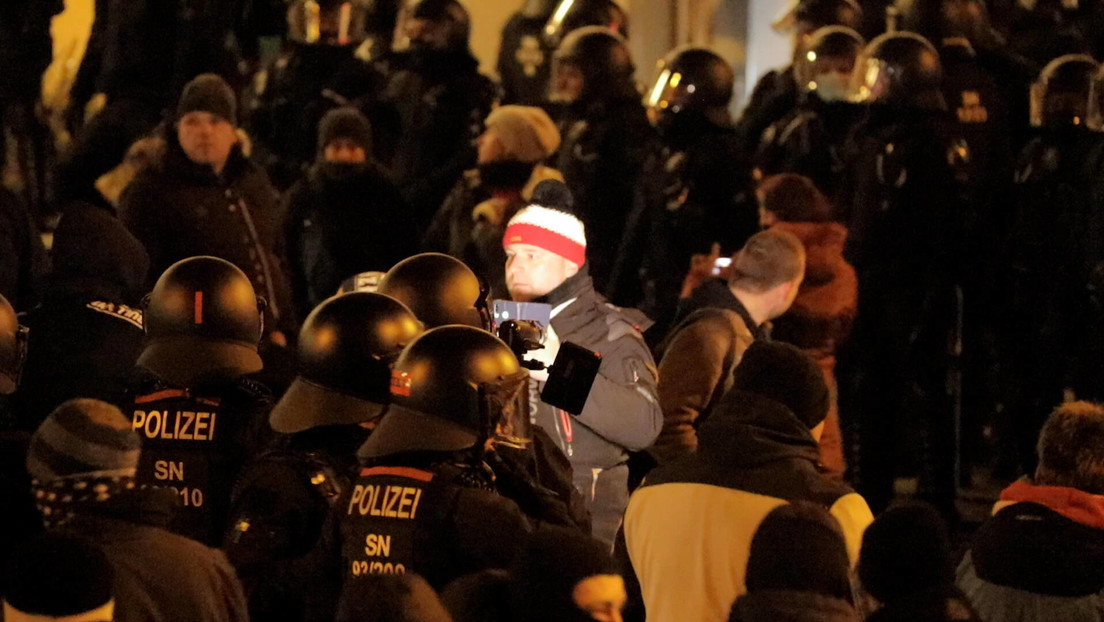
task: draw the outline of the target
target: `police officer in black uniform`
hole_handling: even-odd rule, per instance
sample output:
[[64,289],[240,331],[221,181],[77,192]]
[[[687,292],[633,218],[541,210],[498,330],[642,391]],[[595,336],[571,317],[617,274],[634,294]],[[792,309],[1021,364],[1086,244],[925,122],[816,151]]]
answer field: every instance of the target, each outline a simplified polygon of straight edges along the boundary
[[655,132],[649,123],[633,79],[635,68],[626,40],[605,27],[591,26],[571,31],[554,52],[551,99],[567,104],[567,109],[560,123],[563,140],[555,161],[573,195],[576,212],[584,224],[589,238],[596,241],[587,248],[587,260],[596,290],[605,294],[616,304],[627,305],[608,289],[625,227],[646,162],[658,149]]
[[314,130],[327,110],[347,103],[380,85],[382,78],[365,60],[357,57],[358,50],[368,38],[371,14],[364,3],[338,0],[298,0],[287,8],[288,39],[285,51],[255,78],[253,91],[247,105],[248,128],[256,143],[256,159],[264,165],[277,188],[285,189],[298,179],[303,169],[312,162],[316,153],[316,135]]
[[172,487],[179,496],[179,508],[170,526],[173,531],[213,546],[221,546],[226,529],[231,489],[243,464],[263,446],[266,436],[265,418],[272,402],[267,388],[245,377],[263,369],[257,350],[263,330],[264,299],[256,295],[248,277],[231,263],[218,258],[203,256],[182,260],[172,265],[158,280],[144,308],[144,327],[148,342],[139,357],[133,386],[124,405],[144,445],[137,477],[139,485]]
[[[636,231],[619,254],[613,281],[621,299],[644,304],[642,310],[663,327],[672,319],[681,283],[693,254],[709,254],[712,244],[720,243],[722,256],[732,255],[759,228],[750,162],[742,150],[728,107],[733,92],[734,74],[729,64],[713,51],[698,46],[673,49],[658,65],[656,77],[644,100],[663,146],[656,157],[650,158],[643,180],[645,190],[639,194],[629,228]],[[625,291],[634,285],[637,291]]]
[[391,381],[392,406],[358,453],[363,468],[351,487],[335,505],[336,532],[346,596],[355,596],[354,584],[370,575],[418,573],[438,590],[458,576],[490,568],[505,568],[531,526],[516,504],[494,491],[493,475],[482,459],[496,430],[526,385],[528,376],[506,344],[487,332],[470,327],[447,326],[429,330],[404,349],[393,369]]
[[483,132],[482,124],[497,98],[497,89],[492,81],[478,71],[478,60],[472,55],[469,45],[471,27],[469,13],[458,0],[418,0],[404,14],[400,21],[401,36],[396,45],[408,45],[404,50],[381,58],[375,66],[385,76],[383,88],[364,97],[359,104],[374,126],[375,156],[390,170],[422,233],[463,171],[475,165],[476,153],[473,141]]
[[[794,64],[781,69],[770,71],[760,78],[753,90],[749,101],[738,122],[738,128],[749,153],[754,153],[764,131],[772,124],[794,109],[799,103],[799,90],[794,74]],[[802,48],[804,40],[815,31],[825,26],[838,25],[858,30],[863,18],[863,11],[855,0],[798,0],[790,14],[783,21],[793,29],[795,58]]]
[[236,483],[231,505],[231,525],[224,548],[248,591],[251,617],[258,620],[301,619],[304,606],[295,559],[305,555],[316,543],[329,510],[339,496],[347,492],[355,475],[357,448],[365,441],[389,402],[390,367],[403,348],[422,331],[422,325],[402,303],[381,294],[360,292],[330,298],[315,309],[305,322],[298,340],[300,374],[269,415],[270,424],[280,435],[271,448],[244,470]]
[[763,134],[755,160],[760,177],[784,173],[796,173],[810,178],[829,199],[838,199],[840,179],[845,167],[844,150],[852,129],[858,121],[862,109],[847,100],[847,94],[856,59],[865,44],[861,36],[852,29],[840,26],[830,26],[814,31],[794,62],[794,73],[801,95],[798,107],[768,128]]
[[858,273],[860,288],[858,318],[847,352],[841,358],[841,412],[855,413],[859,420],[859,441],[856,480],[860,491],[876,511],[886,507],[892,495],[895,476],[914,481],[921,476],[922,493],[953,516],[953,414],[946,389],[948,368],[947,346],[954,319],[955,261],[962,182],[955,164],[969,155],[946,111],[938,52],[925,38],[910,32],[884,34],[870,43],[857,62],[849,96],[868,104],[868,115],[855,131],[840,204],[850,235],[845,254]]
[[1010,456],[1009,468],[1017,465],[1030,474],[1034,465],[1033,440],[1050,410],[1064,398],[1064,391],[1077,385],[1080,357],[1085,353],[1086,329],[1089,323],[1088,289],[1092,270],[1093,234],[1099,243],[1099,226],[1093,222],[1098,203],[1091,202],[1093,148],[1100,144],[1100,136],[1087,127],[1090,86],[1099,65],[1087,55],[1066,55],[1053,60],[1040,74],[1031,91],[1031,123],[1037,134],[1020,155],[1014,179],[1011,228],[1004,260],[1009,269],[1007,309],[1002,347],[1008,372],[1006,438],[1017,441],[1018,456]]

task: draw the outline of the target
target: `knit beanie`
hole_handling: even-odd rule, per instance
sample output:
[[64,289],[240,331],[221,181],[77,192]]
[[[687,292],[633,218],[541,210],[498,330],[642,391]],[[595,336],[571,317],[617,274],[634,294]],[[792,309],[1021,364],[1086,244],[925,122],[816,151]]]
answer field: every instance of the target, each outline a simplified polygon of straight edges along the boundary
[[842,533],[835,519],[822,507],[807,501],[796,501],[777,507],[763,519],[752,538],[746,572],[746,583],[749,593],[768,590],[808,592],[851,601],[850,564]]
[[864,589],[881,602],[888,603],[922,592],[937,592],[941,589],[949,590],[954,580],[954,566],[947,528],[938,512],[927,503],[909,502],[889,509],[878,517],[866,530],[863,536],[858,571]]
[[492,132],[505,149],[505,159],[514,160],[529,163],[540,163],[557,151],[561,141],[561,136],[554,122],[544,110],[537,107],[514,105],[506,105],[495,108],[485,120],[486,132]]
[[235,126],[237,125],[237,105],[235,93],[228,83],[216,74],[206,73],[196,77],[185,86],[179,100],[176,112],[176,120],[180,119],[188,113],[197,111],[206,112],[219,116]]
[[813,429],[826,418],[829,405],[829,392],[820,369],[814,360],[805,352],[790,344],[771,341],[755,341],[747,350],[734,372],[733,391],[740,390],[759,395],[782,404],[795,414],[807,428]]
[[451,618],[434,590],[421,576],[414,574],[400,575],[371,575],[346,582],[335,618],[336,622],[451,622]]
[[51,413],[32,436],[27,457],[27,469],[33,479],[44,482],[78,476],[94,475],[104,477],[132,477],[136,474],[140,451],[140,438],[132,428],[130,420],[116,407],[98,400],[81,398],[64,402]]
[[509,570],[514,583],[514,605],[517,618],[537,622],[566,622],[588,620],[590,616],[576,606],[573,596],[576,586],[583,580],[593,576],[618,574],[607,547],[586,535],[563,527],[549,526],[531,534]]
[[538,247],[560,256],[579,266],[585,264],[587,244],[583,222],[572,212],[572,198],[570,192],[562,182],[555,180],[544,180],[534,190],[531,204],[523,208],[508,222],[503,238],[503,247],[515,244],[526,244]]
[[774,214],[781,222],[829,222],[832,218],[832,205],[810,178],[791,173],[784,173],[768,177],[761,182],[758,191],[760,198],[760,207]]
[[371,127],[367,118],[356,108],[347,106],[328,111],[323,117],[319,124],[318,131],[318,150],[320,154],[329,143],[337,139],[348,139],[364,149],[366,153],[370,151],[371,145]]
[[86,620],[96,622],[113,619],[114,603],[112,586],[114,571],[104,553],[92,544],[77,538],[47,531],[22,544],[14,553],[7,564],[3,610],[3,619],[9,622],[29,622],[63,618],[75,622]]

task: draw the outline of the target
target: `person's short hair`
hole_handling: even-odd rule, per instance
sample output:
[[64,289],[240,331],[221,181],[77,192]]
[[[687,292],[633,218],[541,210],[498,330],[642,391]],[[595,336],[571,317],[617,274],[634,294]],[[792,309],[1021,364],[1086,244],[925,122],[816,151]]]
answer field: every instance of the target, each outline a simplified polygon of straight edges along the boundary
[[1053,411],[1042,428],[1037,445],[1038,463],[1036,478],[1040,484],[1075,488],[1091,494],[1104,494],[1104,406],[1084,401],[1063,403]]
[[781,222],[828,222],[832,220],[832,205],[811,179],[792,173],[784,173],[768,177],[761,182],[758,188],[758,194],[760,198],[760,205],[763,209],[772,213]]
[[788,232],[776,230],[766,230],[758,233],[749,238],[743,248],[732,257],[732,273],[729,279],[729,284],[732,288],[759,293],[767,291],[781,284],[795,280],[804,274],[805,266],[805,249],[800,239]]

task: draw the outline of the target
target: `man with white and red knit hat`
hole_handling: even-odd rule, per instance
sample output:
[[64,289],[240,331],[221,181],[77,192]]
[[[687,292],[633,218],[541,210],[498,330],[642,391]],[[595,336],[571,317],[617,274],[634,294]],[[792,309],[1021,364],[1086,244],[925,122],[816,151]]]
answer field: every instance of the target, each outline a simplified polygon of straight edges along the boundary
[[586,236],[583,224],[571,211],[572,198],[565,185],[557,181],[542,181],[535,190],[530,205],[520,210],[507,224],[503,241],[506,254],[506,284],[513,301],[551,304],[551,326],[547,327],[542,349],[535,352],[533,357],[551,365],[562,343],[568,341],[602,354],[600,370],[581,414],[574,417],[535,398],[547,380],[547,371],[531,371],[535,422],[556,440],[573,465],[575,486],[585,497],[592,516],[594,538],[612,544],[628,499],[628,451],[638,451],[653,444],[663,423],[656,393],[657,376],[655,364],[640,332],[652,324],[640,311],[613,306],[595,291],[586,265]]

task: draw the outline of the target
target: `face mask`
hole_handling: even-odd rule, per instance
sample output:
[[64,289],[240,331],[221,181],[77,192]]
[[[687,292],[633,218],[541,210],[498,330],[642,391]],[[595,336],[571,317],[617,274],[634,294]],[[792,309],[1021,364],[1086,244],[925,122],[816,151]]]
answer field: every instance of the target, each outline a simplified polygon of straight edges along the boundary
[[517,191],[523,188],[530,179],[535,164],[506,160],[483,163],[478,166],[481,184],[491,191]]
[[825,102],[833,102],[846,101],[849,88],[850,74],[832,72],[816,75],[815,81],[817,86],[816,91],[819,98]]
[[323,161],[320,166],[320,171],[325,178],[336,181],[342,181],[351,179],[367,170],[367,163],[347,162],[337,162]]

